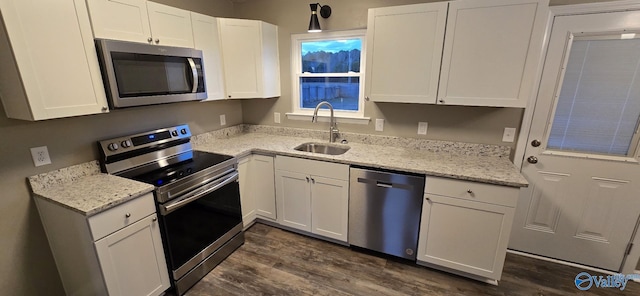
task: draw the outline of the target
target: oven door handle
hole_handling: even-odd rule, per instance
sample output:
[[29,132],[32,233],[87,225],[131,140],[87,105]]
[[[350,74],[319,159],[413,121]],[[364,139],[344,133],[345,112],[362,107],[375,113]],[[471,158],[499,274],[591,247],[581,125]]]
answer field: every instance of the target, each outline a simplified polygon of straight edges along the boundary
[[160,214],[164,216],[184,206],[190,202],[198,199],[220,188],[238,180],[239,173],[236,171],[224,179],[216,182],[217,184],[207,188],[191,193],[187,194],[175,201],[169,203],[165,205],[160,205]]

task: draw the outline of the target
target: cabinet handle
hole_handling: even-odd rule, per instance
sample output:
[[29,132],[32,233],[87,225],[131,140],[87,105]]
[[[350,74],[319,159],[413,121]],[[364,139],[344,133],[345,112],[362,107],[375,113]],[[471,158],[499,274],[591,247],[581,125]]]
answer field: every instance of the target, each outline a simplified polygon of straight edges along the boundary
[[153,217],[152,220],[153,222],[157,221],[157,217]]
[[125,218],[130,218],[131,216],[131,214],[130,213],[126,213],[125,216]]
[[425,197],[426,201],[431,202],[431,199],[427,197],[426,199]]
[[108,107],[104,106],[101,108],[102,112],[106,112],[108,109]]
[[312,183],[315,183],[315,179],[313,178],[311,178]]
[[369,101],[370,99],[367,95],[365,98],[366,101]]
[[468,188],[467,193],[472,194],[473,194],[473,192],[470,188],[469,190]]
[[159,39],[155,39],[155,43],[158,44],[159,44],[160,40]]
[[305,177],[307,182],[310,182],[310,178],[309,177]]
[[437,101],[440,103],[444,103],[444,101],[445,100],[441,99]]
[[147,43],[152,43],[153,40],[152,37],[148,37],[147,41],[149,42]]

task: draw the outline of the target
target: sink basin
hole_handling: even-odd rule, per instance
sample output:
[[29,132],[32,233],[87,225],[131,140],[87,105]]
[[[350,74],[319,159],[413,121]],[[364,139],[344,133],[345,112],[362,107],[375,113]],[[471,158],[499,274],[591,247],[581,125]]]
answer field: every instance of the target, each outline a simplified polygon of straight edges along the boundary
[[350,147],[342,145],[338,145],[323,143],[304,143],[294,148],[294,150],[306,152],[325,154],[332,155],[339,155],[343,154],[348,151]]

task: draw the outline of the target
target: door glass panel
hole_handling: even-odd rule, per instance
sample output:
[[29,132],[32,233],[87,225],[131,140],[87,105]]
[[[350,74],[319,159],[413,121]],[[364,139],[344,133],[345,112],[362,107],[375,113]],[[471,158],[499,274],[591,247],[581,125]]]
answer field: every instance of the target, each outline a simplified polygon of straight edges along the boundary
[[547,149],[620,156],[632,156],[638,143],[636,132],[640,111],[640,39],[620,39],[620,35],[605,36],[575,38],[568,56],[568,61],[551,128]]

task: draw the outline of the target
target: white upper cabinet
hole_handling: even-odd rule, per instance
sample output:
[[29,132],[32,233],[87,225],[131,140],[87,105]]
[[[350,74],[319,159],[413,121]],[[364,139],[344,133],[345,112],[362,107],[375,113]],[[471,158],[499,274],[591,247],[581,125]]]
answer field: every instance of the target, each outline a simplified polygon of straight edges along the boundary
[[217,19],[213,17],[191,12],[191,19],[193,31],[193,36],[195,48],[203,51],[203,58],[205,73],[205,83],[207,94],[207,101],[214,100],[224,99],[224,84],[222,68],[221,53]]
[[194,42],[190,12],[185,10],[152,2],[147,2],[147,6],[152,35],[154,44],[194,48]]
[[191,24],[190,12],[188,11],[144,0],[87,0],[95,38],[99,38],[173,46],[187,47],[194,48],[193,34]]
[[84,0],[36,1],[12,0],[0,0],[0,9],[4,18],[0,25],[0,61],[0,95],[7,117],[26,120],[40,120],[65,117],[100,113],[109,111],[90,25],[89,17]]
[[369,9],[368,16],[366,94],[371,101],[384,102],[421,103],[435,102],[437,93],[438,82],[448,2],[433,3]]
[[95,38],[111,39],[135,42],[150,42],[151,32],[148,16],[146,0],[87,0]]
[[268,98],[280,96],[280,78],[278,44],[278,33],[277,26],[260,21],[239,19],[219,18],[219,24],[225,79],[225,88],[228,99],[259,98]]
[[450,1],[445,39],[438,99],[439,104],[515,107],[524,107],[532,93],[540,58],[548,11],[548,0],[487,0],[483,1]]
[[386,102],[509,107],[524,107],[532,94],[542,51],[542,46],[548,11],[548,0],[460,0],[454,1],[369,9],[367,40],[367,66],[366,95],[371,101]]

